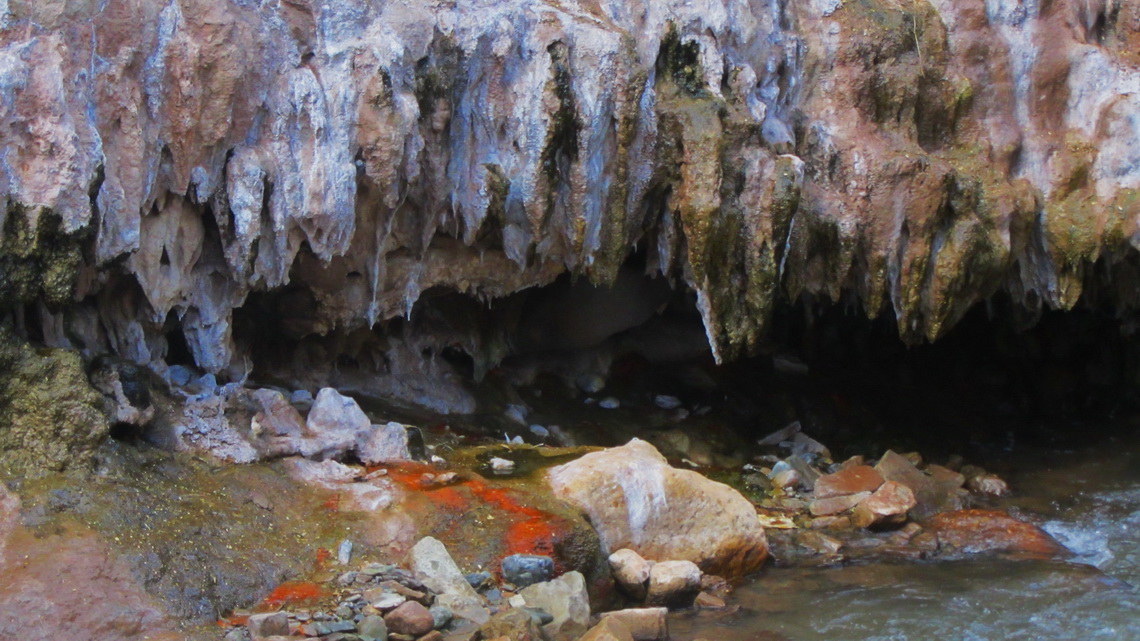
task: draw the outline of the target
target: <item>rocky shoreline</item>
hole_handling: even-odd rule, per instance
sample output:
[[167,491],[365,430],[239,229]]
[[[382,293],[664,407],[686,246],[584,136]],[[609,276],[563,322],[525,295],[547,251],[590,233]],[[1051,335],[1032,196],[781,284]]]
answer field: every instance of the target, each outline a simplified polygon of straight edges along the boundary
[[[524,639],[562,641],[610,639],[648,641],[668,638],[669,611],[732,612],[732,580],[760,569],[770,554],[778,565],[812,565],[885,560],[914,561],[996,553],[1012,558],[1064,558],[1069,552],[1037,526],[993,508],[993,502],[1010,491],[1001,477],[954,457],[943,465],[924,462],[920,454],[888,451],[874,461],[858,455],[836,464],[827,448],[794,423],[757,441],[758,451],[739,476],[742,493],[693,471],[674,468],[650,443],[637,439],[617,448],[570,449],[518,443],[484,448],[478,472],[432,453],[427,464],[409,461],[406,434],[385,463],[359,464],[286,458],[283,465],[298,479],[336,492],[342,510],[372,512],[405,510],[412,495],[421,494],[439,510],[448,510],[454,491],[503,484],[505,494],[483,496],[507,519],[512,519],[511,476],[540,451],[546,458],[530,472],[546,487],[540,491],[565,502],[583,514],[597,542],[594,554],[607,558],[600,568],[582,557],[567,557],[557,536],[535,537],[527,550],[496,557],[488,564],[460,569],[443,543],[433,537],[420,538],[394,565],[372,562],[345,571],[323,571],[319,580],[292,597],[271,597],[251,610],[236,610],[221,621],[228,641],[286,638],[326,639],[330,641]],[[330,419],[329,406],[353,417],[360,409],[331,390],[321,390],[305,424],[313,443],[328,436],[315,426],[344,424]],[[353,543],[344,540],[338,548],[338,567],[351,565]],[[263,411],[253,420],[267,429],[286,412],[276,403],[276,419]],[[455,547],[497,547],[488,541],[456,540]],[[392,434],[399,423],[371,426],[377,433]],[[368,442],[338,437],[341,444]],[[349,444],[341,456],[353,455]]]

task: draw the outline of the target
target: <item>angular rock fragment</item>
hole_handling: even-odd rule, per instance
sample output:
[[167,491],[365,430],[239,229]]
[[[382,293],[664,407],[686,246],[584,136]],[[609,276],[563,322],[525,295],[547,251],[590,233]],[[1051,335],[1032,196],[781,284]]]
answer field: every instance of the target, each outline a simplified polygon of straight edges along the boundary
[[856,507],[852,516],[853,524],[859,527],[869,527],[895,517],[900,517],[903,521],[907,512],[915,507],[917,503],[915,496],[908,486],[894,481],[888,481],[880,486],[874,493]]
[[845,495],[813,500],[809,505],[809,510],[813,516],[829,516],[845,512],[853,508],[860,503],[871,496],[871,492],[859,492],[861,493]]
[[553,641],[574,641],[583,635],[589,627],[590,619],[589,597],[583,575],[576,571],[571,571],[555,579],[526,587],[519,593],[525,600],[528,607],[538,608],[552,615],[552,620],[543,626],[544,632]]
[[884,479],[874,468],[864,465],[858,465],[844,468],[834,473],[821,476],[815,483],[814,492],[815,496],[820,499],[837,496],[867,492],[875,492],[883,483]]
[[372,465],[410,460],[412,458],[409,450],[407,429],[404,425],[394,422],[390,422],[383,425],[371,425],[367,429],[357,433],[354,449],[360,461],[368,465]]

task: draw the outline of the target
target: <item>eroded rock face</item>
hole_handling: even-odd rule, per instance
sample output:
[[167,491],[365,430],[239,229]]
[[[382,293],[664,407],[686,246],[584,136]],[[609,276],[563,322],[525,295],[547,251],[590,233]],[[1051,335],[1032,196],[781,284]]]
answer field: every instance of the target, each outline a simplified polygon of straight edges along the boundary
[[687,560],[697,564],[705,572],[725,576],[740,576],[758,569],[768,555],[767,540],[752,505],[735,490],[690,471],[672,468],[653,446],[637,438],[626,445],[590,454],[547,471],[547,479],[555,495],[584,511],[597,531],[607,552],[630,548],[646,558],[656,560]]
[[[506,353],[510,310],[488,320],[479,303],[551,281],[567,270],[609,283],[635,243],[647,249],[648,266],[693,288],[715,356],[727,359],[757,347],[777,298],[857,299],[871,316],[892,308],[906,340],[936,339],[976,302],[1002,290],[1028,311],[1074,305],[1099,259],[1123,303],[1134,303],[1140,193],[1140,8],[1131,3],[950,0],[756,3],[743,0],[406,3],[239,3],[210,0],[12,2],[0,8],[1,194],[10,202],[0,224],[0,306],[47,302],[39,317],[48,343],[122,356],[161,371],[176,342],[204,370],[240,379],[256,360],[317,387],[368,388],[449,412],[474,410],[439,351],[462,348],[482,372]],[[469,294],[454,310],[440,301],[411,312],[427,290]]]

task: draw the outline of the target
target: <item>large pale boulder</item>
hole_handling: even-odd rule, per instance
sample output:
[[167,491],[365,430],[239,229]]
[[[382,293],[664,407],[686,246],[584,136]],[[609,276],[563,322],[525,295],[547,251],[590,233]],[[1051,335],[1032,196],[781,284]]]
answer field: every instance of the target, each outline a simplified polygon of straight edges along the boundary
[[653,446],[637,438],[626,445],[589,454],[548,471],[547,479],[555,495],[585,511],[598,533],[607,552],[629,547],[648,559],[667,560],[682,559],[694,562],[705,572],[725,576],[739,576],[758,569],[768,555],[767,540],[751,503],[731,487],[710,480],[695,472],[672,468]]

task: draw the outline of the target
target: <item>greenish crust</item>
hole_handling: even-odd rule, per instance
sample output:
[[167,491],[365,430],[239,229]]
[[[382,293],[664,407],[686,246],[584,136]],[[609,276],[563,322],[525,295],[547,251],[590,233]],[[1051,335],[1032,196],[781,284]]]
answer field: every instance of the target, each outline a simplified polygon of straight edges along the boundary
[[656,69],[659,83],[664,76],[677,87],[691,97],[698,98],[707,96],[709,92],[705,84],[703,69],[700,63],[700,45],[696,41],[683,43],[675,24],[670,21],[668,31],[662,39],[656,64]]
[[440,99],[453,103],[463,62],[463,51],[451,37],[437,35],[436,39],[433,43],[431,54],[417,62],[414,79],[414,93],[419,107],[421,119],[434,114]]
[[84,232],[68,233],[63,230],[61,216],[49,210],[35,212],[20,206],[10,206],[4,222],[3,238],[0,242],[0,308],[7,308],[41,299],[51,306],[62,306],[71,300],[73,288],[82,262],[82,244],[86,236]]
[[35,476],[87,462],[96,446],[105,439],[109,431],[109,425],[102,409],[102,397],[89,384],[79,354],[63,349],[35,349],[12,335],[8,329],[0,328],[0,374],[4,381],[0,393],[0,475]]

